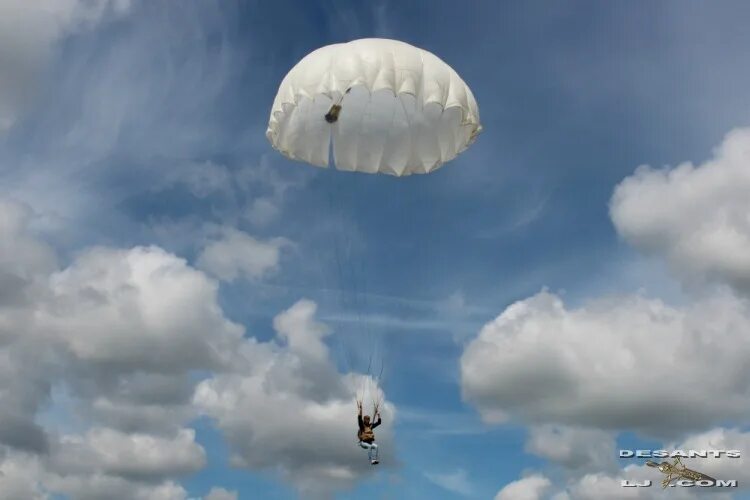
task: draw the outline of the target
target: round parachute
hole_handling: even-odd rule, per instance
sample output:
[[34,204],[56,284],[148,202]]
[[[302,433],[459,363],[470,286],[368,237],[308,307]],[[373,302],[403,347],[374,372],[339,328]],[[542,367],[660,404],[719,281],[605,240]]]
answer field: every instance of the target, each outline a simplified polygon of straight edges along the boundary
[[362,39],[346,43],[330,45],[314,51],[301,60],[283,79],[273,104],[266,136],[274,147],[287,157],[322,167],[328,167],[331,148],[336,168],[340,170],[388,174],[398,176],[432,172],[467,148],[482,130],[477,103],[470,89],[453,69],[433,54],[400,41],[384,39]]

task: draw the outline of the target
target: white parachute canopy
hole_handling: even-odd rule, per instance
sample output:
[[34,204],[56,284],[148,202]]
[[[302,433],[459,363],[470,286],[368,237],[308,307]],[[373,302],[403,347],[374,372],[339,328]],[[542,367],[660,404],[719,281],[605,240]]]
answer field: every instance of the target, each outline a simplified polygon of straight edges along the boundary
[[273,105],[266,135],[273,146],[287,157],[323,167],[329,166],[329,152],[333,142],[334,164],[339,170],[389,174],[398,176],[432,172],[467,148],[482,130],[477,103],[470,89],[453,69],[433,54],[400,41],[384,39],[362,39],[346,43],[325,46],[307,55],[283,79]]

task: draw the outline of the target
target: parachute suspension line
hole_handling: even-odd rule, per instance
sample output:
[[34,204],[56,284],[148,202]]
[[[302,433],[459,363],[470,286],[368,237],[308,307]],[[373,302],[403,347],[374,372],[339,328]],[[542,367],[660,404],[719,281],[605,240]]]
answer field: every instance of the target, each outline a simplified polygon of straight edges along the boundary
[[[347,233],[344,217],[344,202],[342,198],[354,198],[346,190],[342,189],[339,182],[333,182],[327,193],[331,210],[339,220],[333,235],[333,253],[339,280],[339,302],[355,316],[355,335],[354,344],[363,346],[368,354],[366,375],[361,378],[361,384],[356,384],[356,377],[353,382],[355,397],[358,401],[363,401],[369,394],[374,407],[378,407],[380,379],[382,374],[383,364],[381,358],[379,374],[375,377],[377,357],[382,357],[382,346],[376,345],[375,335],[367,318],[366,303],[366,272],[364,259],[355,257],[356,251],[353,247],[352,237]],[[350,86],[336,101],[325,116],[325,120],[333,126],[337,122],[344,98],[351,90]],[[357,353],[350,353],[344,344],[341,334],[338,338],[346,368],[350,374],[353,370],[351,355]],[[329,144],[329,158],[335,159],[335,148],[333,138]],[[408,114],[404,108],[406,119],[409,120]],[[360,115],[360,123],[366,118]]]
[[[336,267],[337,283],[329,284],[326,278],[327,274],[325,265],[321,264],[321,269],[326,285],[326,289],[333,290],[337,292],[339,303],[344,303],[340,288],[343,281],[344,271],[342,260],[342,251],[343,243],[342,239],[338,233],[334,232],[331,236],[331,247]],[[359,385],[356,378],[348,376],[353,372],[354,365],[349,352],[342,338],[342,333],[338,332],[336,337],[339,351],[343,362],[345,374],[347,375],[349,388],[354,395],[357,402],[361,401],[359,395]],[[328,200],[329,208],[336,218],[340,218],[343,211],[341,205],[334,202],[337,198],[334,194],[333,189],[329,187],[326,191]],[[341,227],[343,221],[336,220],[336,226]],[[327,182],[325,186],[330,186]]]
[[[376,376],[372,377],[375,384],[375,388],[371,395],[372,402],[373,408],[373,415],[378,413],[382,400],[381,390],[383,369],[384,369],[384,364],[381,351],[380,358],[380,368]],[[373,376],[375,373],[373,370]]]
[[376,389],[373,385],[374,358],[375,354],[374,335],[367,314],[367,291],[364,259],[355,258],[351,240],[347,240],[346,257],[347,266],[341,266],[342,272],[348,271],[343,293],[348,299],[346,303],[356,318],[355,345],[361,345],[366,349],[367,357],[367,368],[362,378],[361,395],[360,400],[363,400]]
[[[341,229],[345,227],[343,204],[341,200],[344,190],[338,189],[335,194],[333,189],[328,192],[329,207],[338,219],[336,225],[337,229],[332,236],[332,247],[336,271],[338,275],[338,289],[339,303],[355,314],[357,329],[364,325],[364,331],[360,330],[358,334],[365,333],[369,340],[371,336],[368,322],[363,316],[360,297],[359,274],[353,256],[352,242],[345,231]],[[357,402],[363,402],[370,390],[370,375],[373,356],[371,342],[365,344],[370,352],[368,363],[367,375],[363,377],[352,377],[350,384]],[[347,373],[356,372],[355,365],[359,363],[352,359],[352,355],[346,345],[343,335],[349,336],[352,334],[348,333],[338,336],[338,342]]]
[[[356,260],[352,258],[352,270],[353,274],[352,287],[352,294],[355,312],[357,316],[357,323],[363,331],[359,334],[364,336],[366,340],[368,357],[364,391],[363,392],[363,398],[368,393],[372,399],[379,389],[378,381],[373,378],[374,366],[373,362],[376,358],[376,339],[368,317],[369,312],[367,305],[367,276],[365,263],[364,259]],[[359,122],[360,128],[370,114],[372,105],[372,93],[370,93],[368,100],[367,111],[360,116]],[[352,89],[348,88],[346,94]]]

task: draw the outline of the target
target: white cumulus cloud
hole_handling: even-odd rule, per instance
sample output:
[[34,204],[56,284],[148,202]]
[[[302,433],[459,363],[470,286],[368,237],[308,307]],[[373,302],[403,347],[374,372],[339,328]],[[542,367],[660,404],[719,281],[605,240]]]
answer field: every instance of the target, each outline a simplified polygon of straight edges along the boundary
[[[244,329],[226,319],[217,304],[218,284],[182,260],[156,247],[139,247],[128,250],[97,248],[82,251],[64,269],[58,269],[54,251],[29,231],[33,213],[17,203],[0,201],[0,276],[19,285],[0,299],[0,418],[1,498],[46,498],[46,494],[61,493],[80,499],[118,498],[139,500],[182,499],[187,493],[173,479],[198,471],[206,464],[205,452],[195,440],[195,431],[182,426],[192,414],[193,371],[234,367],[235,352],[242,341]],[[63,415],[69,417],[77,429],[63,432],[58,426]],[[56,417],[37,419],[45,407],[51,407]],[[65,394],[64,402],[55,398],[55,394]]]
[[708,279],[726,283],[745,293],[750,292],[750,184],[750,127],[731,131],[714,153],[714,158],[698,166],[686,162],[673,168],[655,169],[645,166],[638,168],[634,174],[621,182],[615,190],[610,203],[610,213],[615,226],[624,239],[638,249],[664,257],[680,275],[690,282]]
[[[207,458],[188,422],[201,415],[211,416],[230,444],[233,465],[278,473],[307,497],[323,496],[350,486],[373,469],[356,440],[355,393],[366,383],[363,375],[338,373],[325,342],[330,329],[316,320],[316,304],[303,299],[273,319],[277,338],[264,343],[244,336],[245,328],[226,319],[218,301],[218,283],[180,258],[155,246],[126,249],[98,247],[81,250],[64,268],[59,268],[53,250],[30,233],[30,212],[16,203],[0,202],[0,275],[23,286],[0,300],[0,445],[2,498],[45,498],[49,494],[63,494],[79,499],[184,500],[188,492],[176,481],[203,468]],[[376,430],[384,468],[394,461],[392,430],[395,408],[388,402],[382,406],[384,425]],[[234,494],[217,489],[211,494],[216,498]],[[45,406],[52,412],[37,420]],[[371,379],[368,386],[384,396]]]
[[[276,317],[274,324],[280,342],[259,343],[249,342],[241,352],[248,359],[232,373],[219,375],[201,383],[195,394],[195,403],[215,420],[229,442],[233,465],[256,470],[278,471],[306,497],[327,496],[333,491],[350,487],[358,478],[372,470],[364,452],[357,446],[355,394],[363,385],[362,377],[354,374],[340,375],[329,359],[328,350],[322,340],[326,329],[314,320],[316,304],[303,299]],[[393,406],[387,402],[382,408],[383,425],[376,430],[382,464],[393,463],[392,423],[395,413]],[[375,387],[375,382],[370,380],[370,387]]]
[[177,373],[193,368],[218,366],[222,361],[218,354],[223,344],[239,341],[243,328],[226,320],[216,305],[217,285],[202,273],[188,266],[185,261],[156,247],[137,247],[130,250],[95,248],[80,255],[72,265],[50,277],[51,300],[39,311],[37,326],[44,335],[62,340],[77,358],[90,364],[107,363],[112,368],[123,370],[145,369],[158,373]]
[[54,469],[58,471],[76,472],[96,469],[105,474],[127,478],[139,478],[148,479],[169,476],[177,476],[198,471],[205,465],[206,459],[204,450],[195,441],[195,431],[191,429],[181,429],[174,436],[164,437],[138,433],[127,433],[105,428],[92,428],[82,436],[63,436],[58,447],[54,453],[59,460]]
[[631,429],[661,436],[703,428],[719,421],[747,416],[750,405],[750,334],[750,307],[745,299],[726,294],[683,308],[673,308],[659,301],[637,296],[629,296],[590,302],[576,309],[567,309],[559,297],[546,291],[513,304],[480,331],[479,336],[468,345],[461,358],[462,389],[465,399],[476,406],[486,421],[499,423],[514,418],[531,423],[555,423],[615,430]]

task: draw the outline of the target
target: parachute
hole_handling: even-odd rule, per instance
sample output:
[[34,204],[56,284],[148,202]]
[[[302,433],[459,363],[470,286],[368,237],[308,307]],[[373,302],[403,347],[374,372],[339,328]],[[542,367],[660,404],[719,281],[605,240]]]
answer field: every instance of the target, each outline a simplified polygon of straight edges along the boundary
[[453,69],[433,54],[400,41],[384,39],[362,39],[346,43],[330,45],[313,51],[292,68],[281,83],[272,108],[266,135],[273,147],[289,158],[322,167],[329,167],[331,144],[336,168],[340,170],[400,176],[432,172],[470,146],[482,130],[477,103],[470,89]]
[[[451,67],[432,53],[400,41],[385,39],[363,39],[322,47],[308,54],[291,69],[282,81],[272,106],[266,136],[273,147],[288,158],[320,167],[330,167],[332,158],[336,170],[372,174],[384,174],[399,177],[433,172],[468,148],[482,131],[477,103],[469,87]],[[356,393],[359,402],[369,393],[376,409],[380,402],[380,378],[383,372],[382,347],[373,342],[366,316],[366,293],[350,242],[345,235],[335,239],[333,253],[337,260],[340,281],[347,284],[342,303],[361,318],[356,329],[369,339],[366,343],[370,351],[364,362],[367,368],[365,383]],[[352,194],[339,192],[333,196],[340,199]]]

